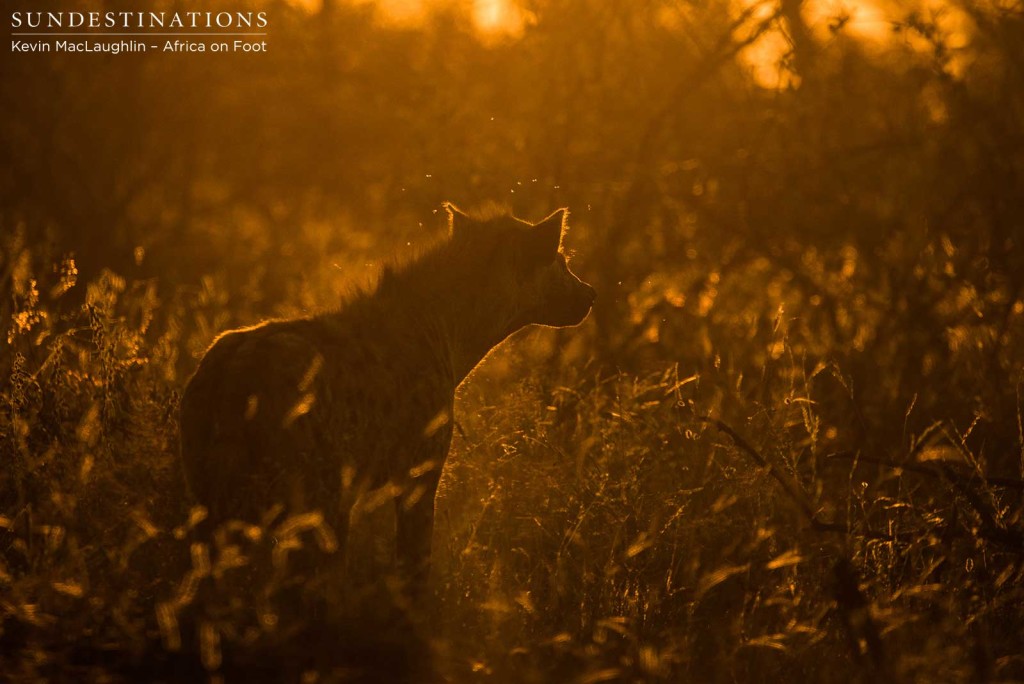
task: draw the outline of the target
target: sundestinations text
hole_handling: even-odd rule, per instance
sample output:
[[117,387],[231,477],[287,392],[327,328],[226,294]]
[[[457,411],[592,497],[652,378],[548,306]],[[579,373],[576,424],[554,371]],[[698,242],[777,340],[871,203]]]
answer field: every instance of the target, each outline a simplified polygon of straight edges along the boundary
[[269,23],[267,12],[212,12],[190,11],[176,12],[154,11],[59,11],[55,12],[31,11],[16,11],[11,13],[11,28],[51,29],[74,28],[94,28],[151,29],[174,28],[208,29],[249,28],[267,28]]

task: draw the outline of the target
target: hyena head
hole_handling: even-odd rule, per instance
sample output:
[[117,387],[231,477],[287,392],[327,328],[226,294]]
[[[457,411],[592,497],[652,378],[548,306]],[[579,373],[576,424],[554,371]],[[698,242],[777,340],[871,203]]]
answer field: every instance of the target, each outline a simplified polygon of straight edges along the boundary
[[510,322],[506,334],[531,324],[555,327],[577,326],[586,318],[596,297],[596,291],[570,271],[561,244],[567,225],[568,210],[560,209],[534,225],[505,213],[482,218],[470,218],[449,203],[446,207],[450,218],[452,243],[457,246],[461,243],[467,253],[472,254],[476,265],[474,270],[481,275],[474,280],[483,286],[484,295],[495,313],[499,312]]

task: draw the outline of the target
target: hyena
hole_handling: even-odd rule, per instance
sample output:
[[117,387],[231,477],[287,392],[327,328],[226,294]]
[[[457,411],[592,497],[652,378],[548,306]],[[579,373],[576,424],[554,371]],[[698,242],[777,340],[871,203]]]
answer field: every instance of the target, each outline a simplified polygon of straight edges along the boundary
[[318,511],[335,530],[343,549],[353,506],[361,495],[393,497],[396,514],[396,557],[417,594],[428,571],[436,489],[452,438],[454,390],[494,346],[527,325],[562,327],[578,325],[588,316],[596,291],[571,273],[561,246],[568,214],[563,208],[534,225],[504,213],[470,217],[448,203],[449,238],[401,268],[385,269],[375,289],[357,296],[338,311],[298,319],[274,321],[221,334],[205,354],[185,390],[181,406],[181,452],[187,483],[215,524],[232,519],[260,522],[274,508],[288,514]]

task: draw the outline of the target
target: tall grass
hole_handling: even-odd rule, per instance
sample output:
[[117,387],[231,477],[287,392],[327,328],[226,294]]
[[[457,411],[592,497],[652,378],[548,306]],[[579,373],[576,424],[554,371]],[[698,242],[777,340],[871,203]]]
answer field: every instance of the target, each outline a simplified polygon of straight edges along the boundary
[[[399,579],[379,550],[392,532],[387,518],[365,520],[354,573],[371,579],[304,612],[290,613],[289,574],[279,572],[252,591],[251,560],[268,559],[283,540],[329,549],[330,532],[315,519],[291,520],[288,529],[226,528],[211,545],[195,532],[203,514],[189,502],[176,463],[176,408],[183,353],[201,348],[218,306],[203,290],[162,300],[153,281],[129,282],[108,271],[94,282],[75,284],[70,260],[37,277],[28,258],[12,276],[21,295],[7,332],[0,432],[4,462],[0,483],[0,666],[7,677],[23,680],[273,678],[337,681],[860,681],[1007,681],[1024,678],[1021,480],[1010,476],[990,477],[987,461],[968,445],[973,425],[959,426],[938,414],[900,437],[862,435],[850,427],[874,410],[869,388],[856,388],[840,363],[805,353],[807,328],[780,313],[726,357],[730,327],[699,317],[713,349],[640,376],[598,368],[569,348],[563,364],[546,363],[552,345],[574,333],[528,332],[488,359],[459,392],[456,437],[437,503],[433,605],[424,613],[407,614]],[[84,304],[59,312],[57,304],[73,288],[85,288]],[[912,425],[911,409],[891,422]]]

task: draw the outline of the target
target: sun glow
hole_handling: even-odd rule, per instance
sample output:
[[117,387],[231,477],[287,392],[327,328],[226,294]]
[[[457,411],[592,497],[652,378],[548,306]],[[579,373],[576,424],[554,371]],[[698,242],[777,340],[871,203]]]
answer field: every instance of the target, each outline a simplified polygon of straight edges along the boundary
[[803,5],[803,18],[814,33],[822,37],[828,36],[833,31],[842,30],[859,39],[871,41],[884,41],[891,35],[893,22],[896,18],[886,12],[873,0],[816,0]]
[[[387,22],[399,24],[414,24],[423,21],[431,10],[447,7],[462,8],[471,19],[476,30],[485,35],[519,35],[525,23],[525,14],[514,0],[468,0],[464,2],[453,2],[449,0],[377,0],[375,4]],[[317,0],[298,0],[304,2]]]
[[512,0],[475,0],[473,11],[474,20],[479,30],[489,34],[497,34],[516,35],[520,33],[524,26],[524,13]]
[[[948,0],[917,0],[913,2],[897,2],[890,0],[810,0],[802,4],[802,18],[812,35],[819,41],[829,41],[841,36],[853,37],[868,50],[880,51],[896,47],[901,43],[916,51],[925,52],[933,49],[927,40],[914,31],[898,30],[910,17],[932,24],[945,37],[946,45],[952,52],[949,68],[955,73],[962,69],[964,61],[957,51],[967,44],[971,23],[964,11]],[[785,87],[794,84],[795,76],[782,62],[793,46],[781,25],[774,30],[767,31],[761,38],[744,51],[743,58],[759,84],[771,88]],[[756,7],[750,20],[759,21],[769,18],[776,5],[758,0],[735,0],[734,8],[737,12]]]

